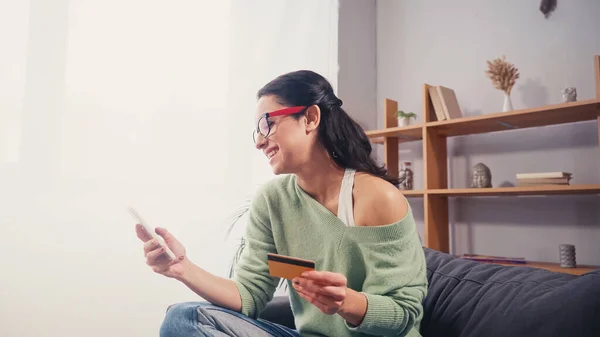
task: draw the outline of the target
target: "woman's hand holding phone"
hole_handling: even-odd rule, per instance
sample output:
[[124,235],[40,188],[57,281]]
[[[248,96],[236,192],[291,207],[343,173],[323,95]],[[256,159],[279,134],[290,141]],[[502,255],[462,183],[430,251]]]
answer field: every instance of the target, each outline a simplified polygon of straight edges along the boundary
[[166,249],[157,239],[152,237],[140,224],[136,224],[136,233],[138,238],[144,243],[143,250],[147,265],[151,267],[154,272],[173,278],[181,278],[185,270],[184,263],[186,259],[186,252],[185,248],[173,235],[163,228],[156,228],[155,232],[163,238],[164,242],[173,253],[176,259],[172,259],[166,254]]
[[147,224],[131,207],[130,212],[138,222],[135,228],[137,236],[143,243],[143,249],[146,262],[156,273],[179,280],[200,296],[209,302],[240,312],[242,304],[239,291],[235,283],[231,280],[214,275],[204,270],[187,259],[185,247],[170,233],[164,228],[158,227],[154,229]]

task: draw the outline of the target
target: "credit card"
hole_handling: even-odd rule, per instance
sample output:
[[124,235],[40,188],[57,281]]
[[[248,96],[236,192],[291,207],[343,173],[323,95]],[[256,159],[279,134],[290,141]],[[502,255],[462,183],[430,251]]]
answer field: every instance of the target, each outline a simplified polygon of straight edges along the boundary
[[268,256],[268,263],[270,274],[271,276],[283,278],[290,280],[296,277],[300,277],[303,272],[315,270],[315,263],[314,261],[291,257],[277,254],[269,253]]

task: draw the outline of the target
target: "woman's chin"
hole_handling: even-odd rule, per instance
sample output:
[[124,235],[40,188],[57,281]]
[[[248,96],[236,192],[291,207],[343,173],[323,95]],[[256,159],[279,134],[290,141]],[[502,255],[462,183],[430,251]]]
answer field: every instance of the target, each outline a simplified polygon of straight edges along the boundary
[[273,172],[276,173],[278,170],[279,166],[277,161],[275,157],[269,159],[269,164],[271,167]]
[[280,174],[284,173],[284,171],[280,166],[280,165],[275,164],[271,164],[272,170],[273,173],[277,175]]
[[272,170],[272,172],[276,175],[289,173],[286,169],[283,164],[276,161],[270,163]]

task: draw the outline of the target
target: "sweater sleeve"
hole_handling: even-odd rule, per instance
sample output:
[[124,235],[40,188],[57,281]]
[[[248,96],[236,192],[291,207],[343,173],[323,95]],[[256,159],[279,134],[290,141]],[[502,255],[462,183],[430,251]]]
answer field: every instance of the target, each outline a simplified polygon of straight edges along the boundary
[[355,327],[346,324],[349,330],[373,335],[390,336],[409,336],[418,335],[420,324],[423,314],[422,302],[427,292],[426,262],[423,250],[413,221],[402,221],[389,228],[384,229],[385,235],[380,236],[381,240],[376,240],[361,245],[362,254],[367,267],[366,278],[361,292],[367,297],[367,310],[364,318],[360,325]]
[[240,294],[242,305],[241,313],[253,318],[257,318],[267,304],[273,297],[274,292],[279,281],[279,278],[272,277],[269,272],[267,258],[267,254],[271,252],[275,253],[276,251],[269,218],[268,205],[264,195],[258,193],[251,203],[248,216],[248,221],[245,236],[245,246],[235,270],[235,275],[233,280],[238,288]]

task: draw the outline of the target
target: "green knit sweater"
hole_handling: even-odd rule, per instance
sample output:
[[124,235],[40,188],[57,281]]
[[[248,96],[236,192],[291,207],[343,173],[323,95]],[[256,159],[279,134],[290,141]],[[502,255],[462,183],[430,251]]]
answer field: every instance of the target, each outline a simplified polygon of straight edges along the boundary
[[334,214],[314,199],[298,186],[294,174],[274,179],[260,188],[251,205],[246,233],[246,246],[237,267],[234,280],[241,295],[243,314],[256,318],[272,298],[279,279],[270,276],[267,263],[267,253],[277,253],[316,261],[316,270],[341,273],[347,277],[348,287],[367,295],[367,312],[360,326],[352,327],[339,315],[327,315],[300,297],[288,281],[291,305],[297,329],[302,336],[332,336],[336,337],[377,335],[382,336],[420,336],[419,329],[423,313],[422,302],[427,292],[426,264],[423,250],[416,229],[410,206],[407,215],[398,222],[384,226],[348,227]]

